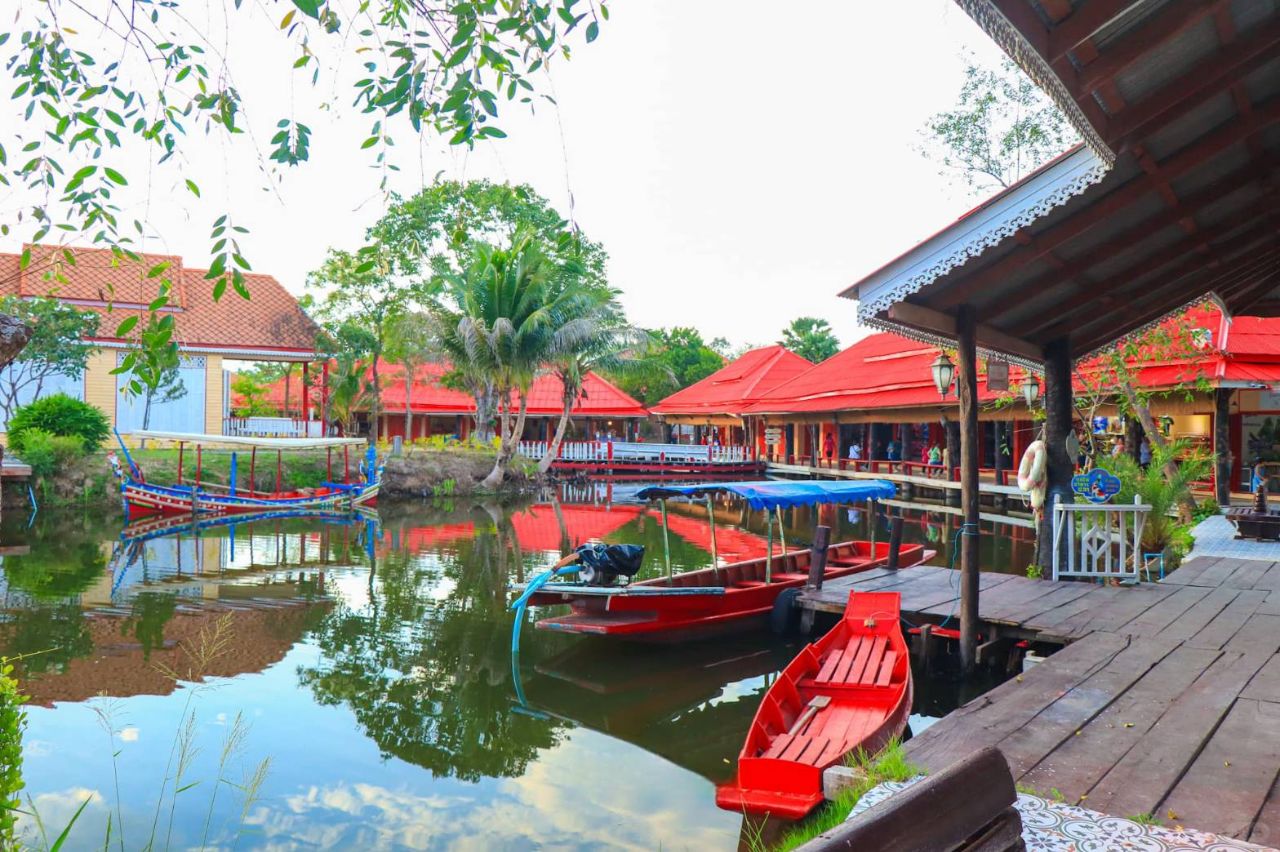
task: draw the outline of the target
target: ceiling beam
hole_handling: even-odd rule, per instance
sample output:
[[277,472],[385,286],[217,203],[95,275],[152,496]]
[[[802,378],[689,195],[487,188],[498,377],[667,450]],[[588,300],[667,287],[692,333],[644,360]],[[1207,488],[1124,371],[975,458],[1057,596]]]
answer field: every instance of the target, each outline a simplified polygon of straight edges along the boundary
[[991,0],[996,7],[1013,26],[1017,28],[1027,42],[1043,57],[1047,56],[1049,47],[1049,33],[1031,5],[1025,0]]
[[1153,49],[1170,40],[1226,4],[1228,0],[1172,0],[1156,14],[1151,16],[1148,23],[1135,27],[1103,48],[1095,60],[1083,65],[1076,74],[1076,99],[1080,100],[1090,96],[1100,83],[1110,80],[1118,73],[1133,64]]
[[[958,281],[931,300],[935,306],[945,309],[972,299],[985,289],[1015,273],[1020,268],[1103,222],[1127,206],[1157,189],[1156,180],[1144,173],[1033,237],[1029,245],[971,272],[965,266],[957,272]],[[1163,180],[1172,181],[1237,143],[1280,121],[1280,97],[1275,97],[1255,109],[1251,116],[1239,118],[1161,162],[1158,171]]]
[[1089,0],[1077,6],[1074,12],[1054,27],[1049,34],[1047,60],[1052,63],[1063,57],[1066,53],[1091,36],[1134,4],[1134,0]]
[[[888,315],[891,320],[952,339],[957,339],[956,317],[932,309],[907,302],[899,302],[889,308]],[[1041,348],[1025,340],[1021,340],[988,325],[979,324],[975,331],[978,345],[986,349],[1002,352],[1034,360],[1038,362],[1044,357]]]

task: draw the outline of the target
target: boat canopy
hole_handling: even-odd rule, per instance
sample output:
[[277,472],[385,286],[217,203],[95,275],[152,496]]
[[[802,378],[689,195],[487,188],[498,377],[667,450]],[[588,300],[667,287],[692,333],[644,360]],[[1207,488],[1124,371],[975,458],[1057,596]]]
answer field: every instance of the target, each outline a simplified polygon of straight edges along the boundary
[[366,438],[346,437],[282,438],[255,437],[142,430],[136,430],[129,433],[135,438],[206,445],[211,444],[231,445],[283,450],[300,450],[348,446],[367,445]]
[[691,485],[667,485],[645,488],[637,493],[638,498],[648,500],[679,496],[692,497],[718,493],[734,494],[746,500],[751,509],[764,510],[828,503],[847,503],[895,497],[896,487],[893,483],[881,480],[817,481],[767,481],[703,483]]

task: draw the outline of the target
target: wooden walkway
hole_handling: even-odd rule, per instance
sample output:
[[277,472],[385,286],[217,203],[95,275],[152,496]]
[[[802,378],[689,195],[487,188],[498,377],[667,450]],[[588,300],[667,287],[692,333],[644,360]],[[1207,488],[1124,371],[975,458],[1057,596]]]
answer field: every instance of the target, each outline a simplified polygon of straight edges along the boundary
[[[972,701],[925,730],[907,745],[911,760],[934,772],[988,744],[1001,747],[1017,780],[1040,794],[1118,816],[1154,815],[1166,826],[1182,825],[1266,845],[1280,844],[1280,562],[1198,557],[1160,583],[1127,588],[1045,582],[998,575],[982,576],[981,621],[996,632],[1007,629],[1069,644],[1041,664]],[[905,613],[935,617],[949,613],[956,596],[950,570],[927,567],[833,583],[809,598],[808,605],[826,609],[851,587],[895,589],[903,593]]]

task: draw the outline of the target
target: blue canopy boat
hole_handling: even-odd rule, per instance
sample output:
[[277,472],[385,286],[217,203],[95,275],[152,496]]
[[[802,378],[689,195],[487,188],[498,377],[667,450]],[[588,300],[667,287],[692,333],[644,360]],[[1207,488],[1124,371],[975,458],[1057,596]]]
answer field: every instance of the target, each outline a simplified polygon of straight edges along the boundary
[[[642,500],[658,500],[662,507],[665,576],[632,583],[640,564],[609,564],[608,548],[583,556],[572,553],[550,571],[527,584],[518,585],[517,607],[569,605],[571,613],[538,620],[535,627],[573,633],[613,636],[650,641],[676,641],[700,634],[746,629],[767,619],[785,590],[801,588],[808,579],[812,549],[789,550],[782,535],[780,554],[774,553],[773,522],[776,514],[781,535],[781,508],[822,504],[856,503],[895,496],[894,484],[880,480],[844,481],[766,481],[661,485],[643,489],[636,495]],[[730,494],[745,500],[752,509],[766,511],[768,519],[768,550],[764,556],[721,565],[716,553],[713,496]],[[711,527],[711,567],[672,575],[666,523],[668,498],[706,499]],[[823,580],[834,579],[885,565],[890,557],[888,544],[853,540],[829,546]],[[898,561],[903,567],[921,563],[933,555],[920,545],[903,545]],[[555,577],[578,573],[578,582],[557,581]]]

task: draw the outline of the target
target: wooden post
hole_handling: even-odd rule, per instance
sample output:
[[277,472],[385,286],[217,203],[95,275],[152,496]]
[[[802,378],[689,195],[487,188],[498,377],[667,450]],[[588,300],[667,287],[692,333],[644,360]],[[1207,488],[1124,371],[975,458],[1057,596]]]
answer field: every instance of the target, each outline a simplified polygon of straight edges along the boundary
[[706,499],[711,538],[711,548],[712,566],[715,578],[719,581],[718,556],[713,499],[710,494],[707,494]]
[[976,321],[973,306],[965,304],[958,309],[956,322],[958,351],[957,387],[959,406],[961,487],[961,505],[964,521],[960,538],[961,575],[960,584],[960,645],[962,669],[967,673],[973,671],[976,663],[977,634],[979,611],[979,536],[978,423],[976,335]]
[[255,477],[256,471],[256,446],[251,449],[250,477],[249,478],[249,493],[252,497],[256,490],[256,481]]
[[889,552],[887,566],[888,570],[897,570],[899,566],[903,519],[899,510],[891,510]]
[[767,533],[766,577],[765,580],[766,584],[771,582],[773,559],[773,513],[766,509],[765,510],[766,517],[768,522]]
[[278,450],[277,455],[277,463],[276,490],[277,494],[282,491],[282,451]]
[[1056,494],[1063,503],[1070,503],[1074,501],[1071,485],[1076,460],[1069,456],[1066,446],[1067,439],[1073,430],[1072,383],[1072,367],[1069,340],[1062,338],[1044,345],[1045,379],[1045,439],[1047,447],[1046,501],[1043,516],[1039,519],[1037,539],[1038,564],[1042,567],[1044,576],[1053,577],[1051,536],[1052,532],[1052,511]]
[[814,538],[811,554],[808,579],[807,584],[810,589],[817,590],[822,588],[826,566],[830,535],[830,526],[820,524],[815,527]]
[[1215,498],[1222,507],[1227,508],[1230,502],[1231,476],[1233,465],[1230,442],[1230,411],[1231,401],[1234,390],[1230,388],[1217,388],[1214,392],[1215,403],[1213,424],[1214,436],[1215,468]]
[[995,479],[997,484],[1006,485],[1005,472],[1007,466],[1003,451],[1003,446],[1005,442],[1005,422],[998,420],[992,423],[993,434]]
[[184,443],[180,441],[179,444],[179,451],[177,463],[177,467],[176,480],[179,485],[183,482],[183,470],[184,448]]
[[663,538],[664,560],[665,571],[668,584],[670,584],[672,579],[672,567],[670,553],[668,526],[667,504],[665,497],[660,501],[663,530]]
[[195,482],[197,486],[200,484],[202,472],[202,444],[197,444],[197,454],[196,467]]

